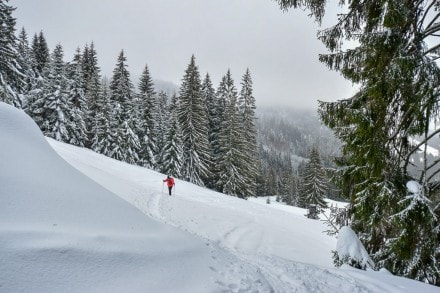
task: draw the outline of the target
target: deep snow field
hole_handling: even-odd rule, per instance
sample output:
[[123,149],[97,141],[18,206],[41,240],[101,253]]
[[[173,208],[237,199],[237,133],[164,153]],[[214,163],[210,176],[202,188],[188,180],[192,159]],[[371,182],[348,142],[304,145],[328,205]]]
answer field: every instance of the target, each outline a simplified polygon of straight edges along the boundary
[[0,292],[440,292],[440,288],[381,272],[357,270],[349,267],[334,268],[330,252],[336,248],[336,239],[323,233],[327,228],[322,221],[306,219],[305,210],[276,203],[266,204],[266,198],[243,200],[208,190],[176,179],[175,195],[168,196],[162,182],[166,175],[143,168],[122,163],[87,150],[45,138],[32,120],[21,111],[0,102]]

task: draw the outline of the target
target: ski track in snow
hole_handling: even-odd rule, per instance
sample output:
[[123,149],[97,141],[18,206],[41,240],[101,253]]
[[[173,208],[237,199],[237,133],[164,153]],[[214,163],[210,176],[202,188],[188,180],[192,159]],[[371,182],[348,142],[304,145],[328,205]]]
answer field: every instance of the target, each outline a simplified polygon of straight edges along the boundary
[[[221,289],[219,292],[383,292],[395,291],[395,288],[385,288],[382,283],[378,284],[370,283],[364,284],[350,274],[342,270],[317,266],[280,258],[272,253],[272,249],[277,250],[270,236],[264,234],[265,229],[260,226],[265,223],[250,211],[237,211],[237,216],[247,220],[236,221],[229,219],[216,218],[223,214],[215,214],[215,209],[227,208],[234,211],[233,201],[223,195],[213,196],[201,196],[205,191],[196,187],[185,189],[183,184],[179,185],[180,181],[176,180],[177,195],[169,196],[166,186],[161,185],[160,178],[164,175],[122,163],[117,163],[113,160],[102,156],[97,161],[96,154],[89,150],[70,152],[72,147],[49,140],[51,144],[63,158],[86,175],[132,204],[145,214],[156,220],[182,229],[203,239],[210,246],[212,258],[219,265],[208,268],[216,273],[218,277],[215,281]],[[209,215],[195,212],[207,206],[213,207]],[[218,221],[216,233],[206,229],[213,226],[212,222]],[[117,166],[109,170],[106,165]],[[106,164],[106,160],[112,160],[111,164]],[[206,220],[211,222],[203,225]],[[180,206],[185,206],[185,211]]]

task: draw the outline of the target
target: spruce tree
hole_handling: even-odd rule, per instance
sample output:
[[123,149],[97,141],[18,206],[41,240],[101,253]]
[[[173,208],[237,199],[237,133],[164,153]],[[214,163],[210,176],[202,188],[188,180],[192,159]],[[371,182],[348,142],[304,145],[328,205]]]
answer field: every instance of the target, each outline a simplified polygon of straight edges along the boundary
[[[407,200],[405,183],[416,178],[422,187],[424,196],[430,199],[439,186],[428,173],[438,166],[439,160],[429,165],[424,163],[421,172],[411,172],[409,166],[414,153],[422,147],[426,154],[426,145],[439,131],[429,132],[429,124],[437,119],[439,111],[438,107],[440,76],[438,61],[440,57],[438,14],[439,8],[438,0],[420,1],[387,0],[387,1],[351,2],[347,12],[340,15],[335,25],[319,32],[318,36],[330,52],[319,57],[329,68],[341,72],[344,77],[358,85],[359,90],[350,98],[333,102],[320,102],[320,113],[322,121],[333,130],[343,143],[343,156],[337,160],[343,168],[339,172],[338,184],[346,198],[351,200],[352,228],[357,232],[376,264],[380,264],[392,272],[439,285],[440,273],[438,265],[440,243],[438,238],[439,210],[419,200],[414,208],[415,201]],[[278,0],[283,8],[298,7],[308,7],[319,22],[325,11],[325,0],[313,1]],[[355,41],[353,48],[342,50],[345,40]],[[410,144],[411,136],[420,136],[423,141],[415,145]],[[406,217],[396,216],[410,213],[415,222]],[[416,231],[423,231],[425,239],[421,239]],[[433,245],[424,245],[425,240]],[[411,270],[406,266],[411,262]]]
[[140,126],[138,135],[139,135],[141,145],[139,154],[142,165],[149,168],[156,168],[156,157],[158,150],[156,143],[156,138],[154,134],[156,123],[154,116],[156,112],[156,94],[154,88],[154,84],[147,65],[146,65],[142,74],[138,88],[139,90],[139,121]]
[[31,48],[29,44],[28,37],[25,29],[23,27],[18,37],[17,49],[18,55],[18,63],[23,72],[24,76],[23,80],[24,82],[22,90],[23,90],[22,108],[29,114],[28,110],[29,98],[29,93],[36,82],[36,75],[33,69],[33,56]]
[[16,20],[12,16],[12,12],[16,9],[11,6],[7,5],[8,0],[0,2],[0,101],[10,104],[18,108],[22,108],[22,94],[24,90],[24,83],[25,75],[20,66],[18,61],[19,59],[19,54],[17,50],[17,39],[15,35],[15,28]]
[[231,77],[229,69],[227,74],[223,76],[215,95],[211,100],[211,104],[208,109],[209,117],[209,137],[212,161],[212,167],[211,171],[213,174],[212,179],[215,183],[214,187],[220,191],[224,190],[220,180],[221,171],[219,168],[220,164],[219,164],[222,154],[220,149],[221,147],[219,139],[221,131],[227,117],[227,105],[232,98],[231,95],[236,95],[236,90]]
[[327,189],[328,184],[324,168],[323,168],[319,154],[316,148],[313,148],[310,155],[310,161],[306,164],[302,174],[301,202],[302,202],[304,206],[315,205],[321,208],[327,207],[327,204],[325,200],[325,196]]
[[215,184],[218,179],[216,176],[216,161],[215,163],[216,152],[218,149],[217,145],[218,141],[218,131],[219,123],[217,115],[218,110],[217,105],[217,100],[215,91],[210,77],[208,73],[207,73],[203,81],[202,86],[202,98],[206,106],[208,119],[208,132],[209,150],[211,159],[210,163],[208,167],[212,174],[206,183],[206,187],[214,189],[215,188]]
[[32,44],[32,49],[34,57],[35,63],[35,70],[40,77],[42,75],[44,70],[48,65],[50,61],[50,53],[43,31],[39,31],[41,32],[37,35],[36,33],[34,36]]
[[181,177],[182,155],[183,155],[182,142],[182,135],[179,123],[177,117],[177,107],[178,99],[176,95],[173,95],[170,105],[170,120],[165,143],[163,150],[162,162],[160,166],[160,170],[162,173],[170,175],[179,178]]
[[257,133],[255,123],[255,108],[256,110],[255,99],[253,96],[252,80],[250,71],[248,68],[242,78],[241,89],[238,102],[239,112],[242,117],[242,125],[244,132],[244,149],[243,154],[246,158],[244,160],[244,168],[245,172],[244,176],[246,184],[246,190],[245,192],[246,196],[255,196],[256,192],[256,180],[258,175],[257,162],[258,158],[257,145]]
[[207,109],[202,96],[200,74],[193,55],[184,75],[180,89],[177,116],[182,132],[183,153],[181,174],[183,179],[204,187],[205,181],[209,178],[210,174],[208,169],[210,158],[209,150]]
[[168,100],[168,96],[164,91],[160,91],[157,96],[157,100],[155,118],[156,123],[155,124],[154,135],[156,138],[157,153],[156,156],[156,168],[160,170],[163,164],[164,148],[165,147],[170,120],[170,113]]
[[68,131],[72,129],[73,116],[73,107],[69,98],[68,81],[66,74],[66,66],[63,60],[64,53],[61,45],[59,43],[53,51],[48,68],[48,72],[43,90],[42,107],[46,113],[46,120],[42,129],[44,134],[59,141],[68,142],[70,141],[71,133]]
[[227,106],[224,120],[222,122],[219,134],[219,155],[217,159],[219,167],[219,178],[217,185],[223,193],[236,196],[242,198],[248,197],[245,163],[246,158],[245,139],[245,135],[243,127],[242,120],[237,103],[238,95],[229,69],[227,73],[223,78],[221,86],[227,100]]
[[69,128],[70,137],[68,143],[79,146],[85,146],[87,139],[87,132],[85,119],[86,119],[87,110],[86,97],[85,99],[83,80],[84,82],[81,61],[81,53],[78,47],[71,63],[70,62],[67,66],[68,90],[70,103],[72,107],[72,122]]
[[110,94],[109,83],[107,78],[103,78],[101,82],[102,87],[102,91],[100,97],[99,103],[101,111],[97,112],[95,116],[94,129],[91,130],[94,135],[91,142],[91,149],[101,154],[111,157],[111,147],[115,140],[116,134],[113,130],[117,128],[114,115],[113,114],[114,108],[111,102]]
[[98,65],[97,54],[93,41],[90,46],[86,45],[83,51],[81,64],[84,81],[83,80],[84,93],[87,105],[86,119],[85,119],[88,135],[86,147],[91,147],[92,143],[92,138],[98,136],[99,134],[93,132],[100,127],[96,125],[97,121],[97,116],[101,109],[99,102],[101,99],[101,90],[102,88],[100,82],[101,82],[100,69]]
[[137,155],[140,147],[138,136],[135,132],[137,114],[133,103],[134,96],[133,85],[130,79],[130,75],[126,63],[126,58],[123,49],[119,54],[116,66],[113,72],[113,76],[110,85],[110,97],[115,110],[114,113],[116,125],[114,130],[116,134],[116,139],[111,147],[110,156],[114,158],[131,164],[138,163],[139,159]]

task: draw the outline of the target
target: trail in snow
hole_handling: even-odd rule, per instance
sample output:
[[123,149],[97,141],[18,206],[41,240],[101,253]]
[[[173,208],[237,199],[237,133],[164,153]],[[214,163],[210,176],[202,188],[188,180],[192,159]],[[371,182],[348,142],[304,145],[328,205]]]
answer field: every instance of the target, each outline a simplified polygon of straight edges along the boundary
[[[226,292],[254,291],[259,292],[411,292],[404,287],[414,281],[401,278],[400,283],[405,285],[391,285],[384,281],[373,281],[381,274],[376,272],[360,272],[352,268],[334,269],[331,258],[331,250],[335,248],[336,240],[322,233],[326,228],[320,221],[307,220],[304,216],[304,209],[293,212],[272,209],[268,206],[223,195],[176,179],[176,195],[169,196],[162,184],[165,175],[147,169],[122,163],[99,155],[89,150],[77,148],[48,139],[50,143],[61,156],[72,165],[100,184],[118,195],[136,207],[145,214],[159,221],[179,228],[207,240],[211,250],[212,258],[217,264],[209,268],[219,276],[215,282]],[[397,279],[393,276],[380,276],[380,280],[386,279],[392,280],[391,284]],[[234,257],[217,248],[217,245],[233,253]]]

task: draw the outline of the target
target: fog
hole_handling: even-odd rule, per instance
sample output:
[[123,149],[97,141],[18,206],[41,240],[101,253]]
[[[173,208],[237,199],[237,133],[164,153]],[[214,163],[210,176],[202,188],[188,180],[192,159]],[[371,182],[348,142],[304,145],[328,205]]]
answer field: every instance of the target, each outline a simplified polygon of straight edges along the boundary
[[329,71],[326,66],[318,61],[318,54],[327,52],[316,36],[319,25],[302,10],[283,12],[274,0],[160,0],[100,0],[49,0],[29,1],[11,0],[10,4],[17,8],[13,15],[17,20],[17,31],[25,26],[30,43],[34,34],[42,30],[52,51],[58,42],[63,46],[66,61],[71,60],[77,47],[83,48],[87,44],[94,42],[102,74],[110,77],[121,49],[126,53],[130,73],[136,86],[143,69],[147,63],[153,79],[174,83],[178,86],[193,53],[202,77],[209,73],[216,89],[223,75],[230,69],[237,88],[246,69],[251,69],[257,106],[287,106],[295,108],[316,108],[317,100],[331,101],[349,97],[352,93],[352,86],[336,72]]

